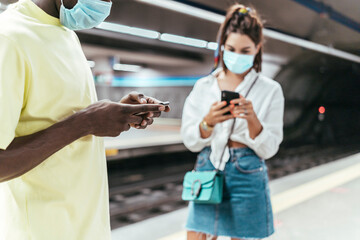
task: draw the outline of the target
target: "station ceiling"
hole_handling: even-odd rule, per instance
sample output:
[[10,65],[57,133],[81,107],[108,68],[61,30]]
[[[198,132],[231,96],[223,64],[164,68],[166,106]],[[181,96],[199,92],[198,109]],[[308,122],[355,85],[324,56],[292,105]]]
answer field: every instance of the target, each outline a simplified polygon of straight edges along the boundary
[[[292,0],[274,0],[270,1],[258,0],[243,0],[241,3],[255,7],[265,21],[265,27],[304,39],[347,51],[355,52],[360,50],[360,32],[332,20],[325,14],[320,14]],[[147,4],[134,0],[114,0],[111,16],[105,21],[135,27],[152,30],[162,33],[167,33],[215,42],[219,25],[213,22],[204,20],[174,11]],[[99,43],[108,47],[136,52],[144,52],[158,56],[178,57],[184,60],[189,59],[189,64],[193,65],[195,60],[201,63],[211,62],[213,51],[206,49],[201,49],[163,42],[158,40],[140,38],[98,29],[82,31],[78,34],[85,44],[95,45]],[[287,60],[294,59],[306,50],[299,47],[271,39],[266,39],[265,53],[282,57]],[[356,0],[346,0],[342,1],[332,0],[322,0],[323,3],[360,24],[360,3]],[[236,1],[230,0],[194,0],[193,2],[205,5],[212,8],[224,11]],[[126,60],[126,56],[122,55],[122,59]],[[105,37],[100,41],[99,36]],[[151,61],[146,64],[152,65]]]
[[[241,3],[254,6],[260,13],[266,21],[265,26],[317,42],[326,43],[330,43],[334,45],[344,45],[359,42],[360,37],[360,33],[327,18],[292,0],[274,0],[270,1],[258,0],[243,0]],[[217,24],[212,23],[182,14],[152,6],[133,0],[115,0],[111,15],[107,21],[113,22],[155,30],[161,32],[172,33],[180,35],[193,37],[214,42],[218,28]],[[341,1],[335,0],[326,0],[321,1],[334,9],[360,23],[360,4],[358,0],[345,0]],[[236,1],[231,0],[194,0],[191,2],[196,2],[217,9],[224,11]]]
[[[77,32],[83,44],[86,55],[90,58],[113,55],[119,56],[122,61],[133,63],[144,64],[150,67],[181,67],[194,66],[198,64],[211,63],[213,51],[208,49],[197,48],[165,42],[155,39],[149,39],[98,29],[93,29]],[[270,1],[258,0],[244,0],[240,3],[255,7],[265,21],[265,27],[291,35],[340,49],[360,54],[360,32],[350,28],[331,19],[325,14],[320,14],[292,0],[274,0]],[[113,23],[156,31],[162,33],[167,33],[215,42],[219,25],[215,23],[166,9],[132,0],[113,0],[113,7],[110,17],[105,21]],[[286,60],[294,59],[306,50],[296,46],[271,39],[266,39],[265,53],[282,57]],[[360,24],[360,5],[359,0],[322,0],[321,2]],[[199,3],[218,10],[224,11],[236,1],[232,0],[193,0],[192,2]],[[0,0],[0,2],[7,4],[15,0]]]

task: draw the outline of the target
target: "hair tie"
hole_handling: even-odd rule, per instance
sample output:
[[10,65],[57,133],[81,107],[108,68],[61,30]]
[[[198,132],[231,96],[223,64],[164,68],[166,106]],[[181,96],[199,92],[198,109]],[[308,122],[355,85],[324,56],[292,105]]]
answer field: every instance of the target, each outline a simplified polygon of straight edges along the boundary
[[242,8],[241,7],[238,11],[239,14],[242,15],[248,15],[251,11],[252,13],[252,9],[248,7],[244,8],[246,7]]

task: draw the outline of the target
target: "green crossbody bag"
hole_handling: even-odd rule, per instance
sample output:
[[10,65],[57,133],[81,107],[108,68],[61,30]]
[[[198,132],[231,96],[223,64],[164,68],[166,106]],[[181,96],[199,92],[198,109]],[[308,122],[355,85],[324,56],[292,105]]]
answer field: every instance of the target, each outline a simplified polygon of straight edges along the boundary
[[[195,169],[186,173],[184,179],[183,184],[182,199],[185,201],[192,201],[196,203],[211,204],[218,204],[222,202],[223,188],[224,180],[224,176],[222,172],[218,169],[211,171],[196,171]],[[247,98],[248,94],[256,82],[257,80],[256,78],[255,80],[244,97]],[[228,139],[229,139],[233,131],[236,119],[234,119]],[[226,147],[226,145],[221,155],[219,167],[221,164],[222,160]]]
[[223,183],[224,175],[219,171],[191,171],[187,172],[184,178],[183,186],[182,199],[186,201],[193,201],[197,203],[201,203],[216,204],[221,203],[222,199],[223,187]]
[[[195,169],[186,173],[184,178],[183,185],[182,199],[186,201],[192,201],[196,203],[213,204],[218,204],[222,202],[223,188],[224,180],[224,176],[222,172],[217,168],[212,171],[196,171]],[[234,118],[231,130],[229,136],[230,137],[234,127],[235,123],[235,119]],[[224,152],[227,146],[225,146],[220,159],[221,159],[218,168],[221,164]]]
[[[216,167],[216,170],[210,171],[196,171],[195,169],[186,173],[184,177],[183,185],[182,198],[185,201],[192,201],[196,203],[213,204],[218,204],[222,202],[223,188],[224,180],[224,176],[222,172]],[[220,159],[220,167],[222,160],[223,156],[226,146],[225,146]],[[235,120],[234,118],[231,130],[229,138],[231,134],[235,124]]]

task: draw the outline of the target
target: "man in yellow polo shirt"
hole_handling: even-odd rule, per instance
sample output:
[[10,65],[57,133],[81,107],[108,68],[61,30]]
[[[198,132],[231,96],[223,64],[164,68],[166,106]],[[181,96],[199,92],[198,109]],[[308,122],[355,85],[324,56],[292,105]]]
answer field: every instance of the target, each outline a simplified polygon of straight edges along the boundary
[[[159,116],[161,111],[169,111],[156,100],[137,94],[131,94],[123,98],[120,103],[105,101],[97,102],[92,74],[74,30],[94,27],[106,18],[110,11],[111,3],[99,0],[20,0],[0,15],[0,240],[107,240],[111,237],[109,217],[107,172],[103,141],[97,136],[115,136],[128,129],[130,125],[141,129],[152,123],[154,117]],[[140,116],[134,114],[142,112],[149,112]]]

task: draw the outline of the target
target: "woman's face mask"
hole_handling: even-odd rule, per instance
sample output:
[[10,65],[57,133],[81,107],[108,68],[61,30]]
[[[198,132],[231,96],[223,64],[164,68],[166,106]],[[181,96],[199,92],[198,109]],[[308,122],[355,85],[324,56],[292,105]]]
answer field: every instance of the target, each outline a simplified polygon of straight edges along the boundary
[[230,33],[225,43],[223,51],[223,59],[224,63],[228,70],[236,74],[241,74],[249,70],[253,66],[255,57],[261,46],[255,46],[255,44],[247,35],[243,35],[239,33]]
[[232,72],[237,74],[241,74],[245,72],[250,69],[253,65],[255,55],[238,54],[224,49],[223,58],[224,63],[228,69]]
[[63,5],[63,0],[61,0],[60,15],[60,20],[61,24],[68,28],[72,30],[78,30],[89,29],[99,25],[110,15],[110,11],[112,6],[112,2],[107,2],[99,0],[78,0],[78,2],[72,9],[68,9]]

